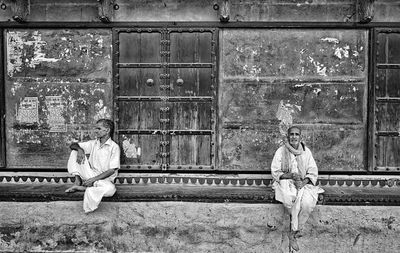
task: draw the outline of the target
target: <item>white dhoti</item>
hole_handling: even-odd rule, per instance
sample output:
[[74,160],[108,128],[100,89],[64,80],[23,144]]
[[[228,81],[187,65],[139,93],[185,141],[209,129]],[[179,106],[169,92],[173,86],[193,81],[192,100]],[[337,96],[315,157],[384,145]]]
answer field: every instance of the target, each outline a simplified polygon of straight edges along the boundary
[[[112,181],[108,177],[107,179],[99,180],[94,183],[92,187],[87,187],[84,194],[83,208],[86,213],[91,212],[98,208],[98,206],[101,201],[103,196],[107,197],[115,195],[116,188]],[[77,163],[77,151],[73,150],[69,158],[67,167],[70,174],[80,176],[83,180],[87,180],[100,174],[100,172],[96,171],[90,167],[88,160],[86,158],[83,164]]]
[[297,231],[302,228],[308,219],[311,213],[315,207],[318,200],[318,194],[324,192],[322,188],[310,184],[306,184],[303,188],[301,188],[298,192],[293,182],[293,180],[288,179],[286,180],[275,181],[273,184],[273,188],[275,191],[275,199],[283,204],[285,208],[287,208],[291,216],[291,227],[292,231]]

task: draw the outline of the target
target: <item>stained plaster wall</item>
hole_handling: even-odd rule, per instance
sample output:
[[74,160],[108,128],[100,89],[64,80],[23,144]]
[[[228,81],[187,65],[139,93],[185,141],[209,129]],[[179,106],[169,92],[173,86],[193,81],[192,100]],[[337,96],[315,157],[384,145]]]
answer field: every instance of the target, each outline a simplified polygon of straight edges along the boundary
[[[297,29],[285,30],[272,29],[244,30],[220,28],[219,112],[220,148],[218,167],[225,170],[266,170],[278,144],[282,130],[279,124],[283,122],[302,124],[306,131],[306,141],[316,153],[318,163],[324,171],[363,171],[366,142],[366,120],[368,60],[368,31],[363,29],[351,30],[338,29],[324,30]],[[55,158],[41,164],[39,160],[55,153],[59,156],[68,151],[64,141],[79,139],[74,136],[64,136],[65,126],[60,126],[48,138],[42,135],[26,138],[34,129],[21,129],[18,118],[18,107],[33,105],[32,101],[24,104],[23,98],[28,96],[38,97],[38,125],[47,129],[45,96],[62,96],[62,107],[59,119],[64,124],[75,124],[75,119],[84,125],[70,131],[78,130],[80,137],[87,135],[88,124],[97,118],[111,114],[111,30],[65,30],[51,30],[41,31],[7,30],[7,61],[6,82],[7,112],[8,166],[24,166],[20,162],[28,157],[17,157],[21,153],[33,153],[32,144],[43,144],[39,139],[60,140],[59,143],[44,144],[46,154],[38,160],[28,155],[37,166],[62,167],[66,160]],[[357,22],[357,1],[346,0],[314,1],[247,1],[231,0],[230,5],[230,22],[263,21],[278,21]],[[219,21],[217,6],[222,7],[221,1],[126,1],[115,1],[109,13],[111,21]],[[26,18],[27,22],[79,21],[90,22],[99,22],[100,1],[62,1],[32,0],[29,5],[30,11]],[[395,12],[400,6],[400,1],[381,1],[374,2],[375,12],[374,22],[388,22],[399,21]],[[11,23],[15,1],[3,1],[6,7],[0,10],[0,20]],[[78,101],[82,106],[69,113],[67,99]],[[75,87],[71,90],[66,90],[66,86]],[[23,148],[24,142],[31,142]]]
[[367,86],[367,32],[362,30],[280,29],[256,30],[238,29],[232,30],[226,29],[221,34],[220,59],[221,57],[219,95],[220,129],[222,148],[222,167],[228,169],[244,169],[263,170],[269,167],[275,150],[279,147],[281,139],[289,124],[303,125],[303,139],[312,150],[320,170],[326,171],[355,170],[363,170],[363,149],[365,145]]
[[68,143],[75,141],[81,141],[92,138],[92,125],[97,119],[112,116],[111,51],[111,39],[109,30],[38,29],[34,30],[24,29],[11,29],[6,31],[7,62],[5,83],[6,99],[6,112],[7,166],[12,167],[59,167],[64,168],[69,150]]
[[[97,212],[87,215],[83,214],[81,201],[73,202],[23,203],[3,202],[0,208],[0,251],[8,252],[37,251],[44,252],[48,251],[109,252],[274,252],[288,252],[288,240],[286,234],[288,222],[281,206],[268,204],[200,203],[168,202],[102,203]],[[317,206],[298,241],[302,252],[347,252],[400,252],[399,236],[400,226],[398,218],[400,214],[400,207],[339,206]]]
[[[357,0],[271,0],[265,1],[231,0],[230,17],[231,22],[258,21],[293,21],[352,22],[357,21]],[[155,0],[151,1],[145,0],[132,1],[126,0],[119,0],[114,2],[119,6],[116,10],[111,8],[110,15],[111,21],[219,21],[218,12],[214,7],[215,3],[221,5],[222,0],[208,0],[204,1],[192,0],[187,1],[169,0]],[[99,1],[93,0],[61,0],[57,1],[45,0],[30,0],[30,11],[26,21],[70,21],[99,22]],[[399,22],[398,14],[400,10],[400,0],[376,0],[374,6],[375,14],[373,22]],[[6,8],[0,10],[0,21],[12,21],[13,0],[4,0]]]

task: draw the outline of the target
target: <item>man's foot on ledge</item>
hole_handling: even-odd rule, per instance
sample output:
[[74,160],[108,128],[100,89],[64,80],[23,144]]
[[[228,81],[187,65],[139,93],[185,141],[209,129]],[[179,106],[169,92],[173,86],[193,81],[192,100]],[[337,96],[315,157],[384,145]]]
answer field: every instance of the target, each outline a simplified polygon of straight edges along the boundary
[[301,238],[303,235],[301,231],[296,231],[294,235],[295,238]]
[[300,250],[299,249],[299,247],[297,241],[295,237],[296,232],[289,232],[288,239],[289,237],[289,244],[290,248],[296,251]]
[[75,185],[71,187],[64,191],[67,193],[71,193],[79,191],[85,191],[86,187],[78,185]]

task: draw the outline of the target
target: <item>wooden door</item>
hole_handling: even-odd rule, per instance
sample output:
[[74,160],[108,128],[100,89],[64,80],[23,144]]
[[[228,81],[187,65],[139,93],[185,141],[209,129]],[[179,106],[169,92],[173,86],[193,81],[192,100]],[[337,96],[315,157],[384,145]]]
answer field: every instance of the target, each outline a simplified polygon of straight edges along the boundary
[[373,116],[374,114],[373,131],[374,133],[372,141],[374,149],[373,156],[373,167],[375,171],[400,171],[400,29],[377,29],[375,33],[375,54],[374,58],[375,62],[374,70],[375,74],[373,91],[374,97],[373,101],[374,106]]
[[188,28],[151,28],[147,29],[137,28],[134,29],[114,29],[114,74],[116,110],[118,114],[116,118],[118,141],[123,151],[122,160],[124,167],[129,169],[174,170],[201,170],[214,169],[215,160],[216,126],[216,88],[216,29]]

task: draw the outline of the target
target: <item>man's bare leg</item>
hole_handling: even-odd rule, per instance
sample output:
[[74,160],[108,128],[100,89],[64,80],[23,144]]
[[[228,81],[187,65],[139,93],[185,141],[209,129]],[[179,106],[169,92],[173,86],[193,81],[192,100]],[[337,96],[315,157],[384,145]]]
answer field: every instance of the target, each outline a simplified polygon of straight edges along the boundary
[[296,238],[296,233],[297,235],[298,231],[293,231],[292,228],[292,218],[290,215],[290,223],[288,236],[289,242],[289,246],[290,250],[298,251],[299,249],[299,247]]
[[64,192],[68,193],[72,193],[78,191],[85,191],[86,189],[86,187],[84,186],[82,186],[82,180],[80,176],[76,175],[75,176],[75,184],[71,187],[69,188]]

